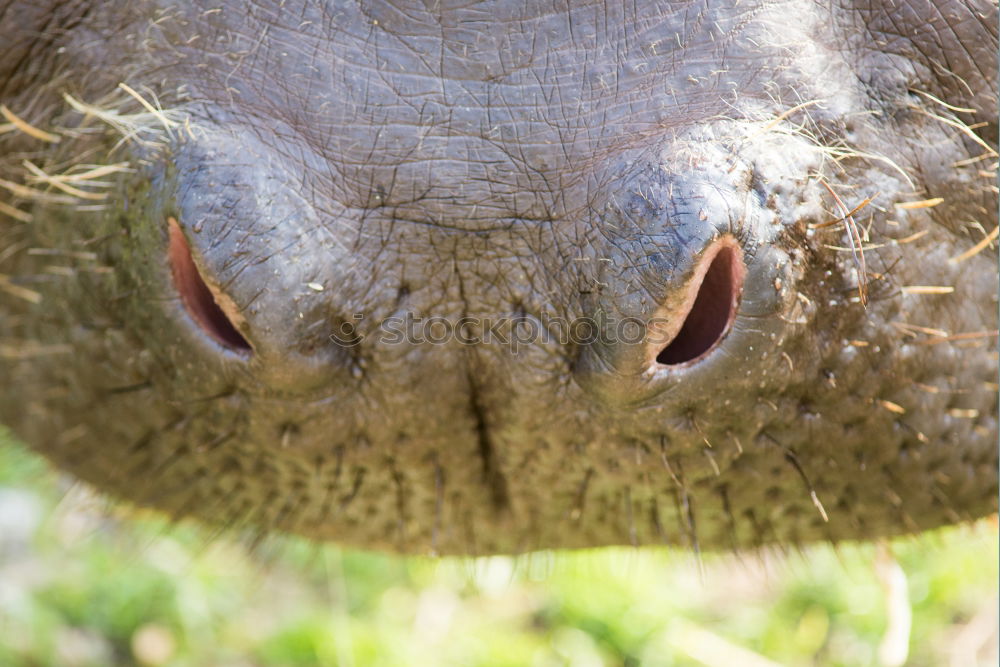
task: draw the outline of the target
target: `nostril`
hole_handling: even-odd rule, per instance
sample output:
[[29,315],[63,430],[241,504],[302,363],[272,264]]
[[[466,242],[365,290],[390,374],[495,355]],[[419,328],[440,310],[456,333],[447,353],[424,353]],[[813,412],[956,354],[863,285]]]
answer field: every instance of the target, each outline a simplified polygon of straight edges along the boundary
[[[169,233],[169,246],[168,255],[175,286],[186,308],[194,321],[208,334],[220,344],[232,350],[243,353],[250,353],[252,349],[247,340],[237,330],[233,320],[238,317],[235,307],[227,296],[207,284],[198,269],[191,254],[190,247],[177,221],[172,217],[168,219]],[[227,315],[224,308],[228,308],[232,312],[232,316]]]
[[694,281],[690,288],[697,292],[677,334],[656,356],[656,361],[665,365],[679,365],[697,360],[714,347],[723,337],[728,330],[734,317],[745,271],[739,246],[733,241],[719,245],[713,257],[705,258],[709,263],[700,282]]

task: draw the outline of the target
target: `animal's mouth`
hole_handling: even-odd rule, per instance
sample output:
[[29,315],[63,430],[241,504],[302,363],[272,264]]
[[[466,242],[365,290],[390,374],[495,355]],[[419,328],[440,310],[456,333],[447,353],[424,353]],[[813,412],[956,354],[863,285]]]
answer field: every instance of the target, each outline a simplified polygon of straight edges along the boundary
[[252,351],[250,344],[236,327],[240,317],[233,301],[219,289],[206,281],[194,260],[189,244],[178,222],[172,217],[168,218],[169,238],[168,256],[175,287],[187,311],[198,326],[215,341],[227,349],[243,354],[249,355]]
[[655,356],[655,364],[665,366],[680,366],[694,363],[703,358],[721,342],[731,327],[737,312],[746,270],[742,257],[742,250],[734,238],[724,238],[711,245],[697,266],[679,306],[670,318],[670,324],[660,330],[660,341],[661,347]]

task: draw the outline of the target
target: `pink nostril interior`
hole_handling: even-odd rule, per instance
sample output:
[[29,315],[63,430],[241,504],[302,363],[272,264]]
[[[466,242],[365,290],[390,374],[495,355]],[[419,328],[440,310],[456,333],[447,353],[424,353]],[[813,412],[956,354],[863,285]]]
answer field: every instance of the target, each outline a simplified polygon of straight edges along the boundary
[[223,295],[210,287],[202,277],[192,257],[189,245],[177,221],[173,218],[168,218],[169,232],[169,247],[168,254],[175,286],[185,306],[192,317],[206,333],[225,347],[240,352],[251,352],[252,348],[236,328],[233,322],[220,305],[225,300]]
[[656,357],[656,361],[665,365],[683,364],[697,359],[710,350],[726,333],[734,316],[745,270],[742,261],[739,247],[734,244],[725,244],[718,249],[704,275],[693,303],[677,335]]

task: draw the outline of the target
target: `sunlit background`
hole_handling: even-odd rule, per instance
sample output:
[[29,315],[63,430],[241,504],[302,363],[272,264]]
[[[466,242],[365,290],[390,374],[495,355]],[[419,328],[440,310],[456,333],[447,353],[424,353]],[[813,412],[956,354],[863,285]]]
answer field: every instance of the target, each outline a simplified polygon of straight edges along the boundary
[[968,667],[998,664],[998,543],[996,519],[892,543],[814,547],[802,552],[697,557],[684,551],[618,549],[477,559],[406,558],[350,551],[283,538],[252,545],[231,535],[219,536],[193,525],[177,526],[115,506],[51,471],[42,461],[0,431],[0,666],[87,666],[150,665],[232,667],[303,665],[425,665],[500,666],[705,665],[722,667],[784,665],[896,665]]

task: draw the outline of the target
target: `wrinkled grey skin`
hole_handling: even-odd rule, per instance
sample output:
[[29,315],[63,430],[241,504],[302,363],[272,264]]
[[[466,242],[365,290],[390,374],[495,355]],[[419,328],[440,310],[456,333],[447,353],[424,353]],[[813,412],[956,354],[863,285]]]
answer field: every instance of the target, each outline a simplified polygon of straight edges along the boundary
[[[22,213],[0,213],[0,420],[53,462],[116,497],[216,523],[410,552],[481,553],[633,543],[727,549],[892,535],[980,517],[997,509],[997,259],[994,245],[955,261],[996,228],[997,9],[988,1],[657,3],[322,3],[18,2],[0,2],[0,101],[25,122],[63,137],[56,145],[9,126],[0,138],[3,202]],[[657,362],[720,247],[724,287],[704,297],[722,307],[724,326],[676,364]],[[609,329],[624,318],[651,327],[643,340],[531,341],[514,347],[485,337],[482,320],[518,321],[522,331],[585,318]],[[170,255],[169,218],[176,219],[200,273],[250,348],[227,344],[193,312]],[[144,112],[119,82],[172,111],[173,129],[151,120],[130,140],[71,107],[64,96],[125,114]],[[465,320],[464,340],[397,343],[380,336],[391,317]],[[131,167],[77,188],[110,194],[105,200],[78,198],[33,179],[24,159],[52,174],[127,161]],[[852,219],[867,236],[863,271],[844,222],[814,230],[868,199]],[[70,198],[43,202],[12,183]],[[937,206],[896,206],[938,197]]]

